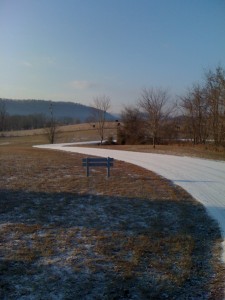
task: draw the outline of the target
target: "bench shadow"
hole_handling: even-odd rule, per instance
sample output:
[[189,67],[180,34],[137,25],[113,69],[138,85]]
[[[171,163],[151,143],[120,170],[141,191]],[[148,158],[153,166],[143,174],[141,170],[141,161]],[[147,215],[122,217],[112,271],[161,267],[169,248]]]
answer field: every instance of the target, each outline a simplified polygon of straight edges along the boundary
[[202,180],[203,181],[195,180],[181,180],[173,179],[172,181],[175,183],[211,183],[216,181],[212,181]]

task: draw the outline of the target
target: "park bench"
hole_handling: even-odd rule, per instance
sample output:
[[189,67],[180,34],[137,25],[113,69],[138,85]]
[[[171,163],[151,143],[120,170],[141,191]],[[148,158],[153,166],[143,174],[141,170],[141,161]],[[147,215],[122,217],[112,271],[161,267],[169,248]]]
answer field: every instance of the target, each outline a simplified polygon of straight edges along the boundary
[[101,157],[97,157],[99,158],[86,158],[82,159],[82,166],[85,167],[86,167],[86,173],[88,177],[89,175],[89,168],[92,167],[107,167],[107,177],[110,177],[110,167],[114,166],[113,165],[113,158],[107,157],[108,158]]

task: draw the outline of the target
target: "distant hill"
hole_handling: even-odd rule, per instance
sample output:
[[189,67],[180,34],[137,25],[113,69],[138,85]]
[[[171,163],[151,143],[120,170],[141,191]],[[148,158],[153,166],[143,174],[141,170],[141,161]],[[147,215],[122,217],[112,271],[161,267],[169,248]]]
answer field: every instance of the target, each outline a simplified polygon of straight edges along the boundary
[[[6,99],[2,99],[5,104],[5,108],[7,112],[10,116],[16,115],[20,116],[24,116],[38,114],[42,114],[46,116],[50,116],[50,112],[49,108],[51,103],[53,105],[53,109],[54,117],[58,119],[65,119],[69,118],[74,120],[78,120],[81,122],[85,122],[91,115],[92,108],[81,104],[71,102],[67,102],[59,101],[61,102],[42,100],[18,100]],[[106,113],[106,120],[113,120],[116,118],[112,114]]]

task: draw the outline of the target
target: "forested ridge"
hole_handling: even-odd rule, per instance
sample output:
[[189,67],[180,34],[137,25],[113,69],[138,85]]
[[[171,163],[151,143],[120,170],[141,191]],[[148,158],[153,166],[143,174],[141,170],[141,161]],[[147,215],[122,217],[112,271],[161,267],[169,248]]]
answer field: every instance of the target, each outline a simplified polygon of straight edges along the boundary
[[[92,107],[77,103],[59,101],[59,102],[47,100],[37,100],[33,99],[27,100],[20,100],[8,99],[0,98],[0,131],[7,130],[33,129],[38,128],[45,127],[45,125],[51,117],[51,110],[53,107],[54,117],[59,123],[64,124],[69,124],[80,123],[88,121],[92,113],[93,108]],[[108,113],[106,114],[107,119],[111,119],[114,117]]]

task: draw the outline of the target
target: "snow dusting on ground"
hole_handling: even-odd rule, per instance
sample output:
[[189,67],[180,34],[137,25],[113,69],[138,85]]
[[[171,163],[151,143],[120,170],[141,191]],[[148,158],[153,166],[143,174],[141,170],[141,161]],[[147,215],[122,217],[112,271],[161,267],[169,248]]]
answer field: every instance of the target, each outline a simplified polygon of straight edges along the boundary
[[159,154],[145,153],[126,151],[112,150],[97,148],[92,148],[78,147],[74,144],[57,144],[36,146],[36,147],[41,148],[60,150],[90,155],[108,157],[127,162],[137,165],[152,171],[170,180],[175,184],[179,185],[205,206],[208,212],[213,218],[217,220],[221,228],[223,239],[223,260],[225,263],[225,162],[221,161],[216,161],[204,159],[178,156]]

